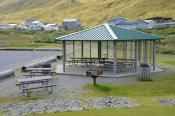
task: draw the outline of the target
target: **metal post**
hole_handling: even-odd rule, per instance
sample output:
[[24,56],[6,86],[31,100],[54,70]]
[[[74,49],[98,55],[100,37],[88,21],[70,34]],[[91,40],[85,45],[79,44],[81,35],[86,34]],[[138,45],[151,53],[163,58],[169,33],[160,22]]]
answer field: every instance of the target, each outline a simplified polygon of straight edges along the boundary
[[117,72],[117,42],[115,41],[113,41],[113,73],[116,74]]
[[152,41],[150,41],[150,64],[152,64]]
[[144,41],[144,50],[143,54],[144,58],[144,63],[147,63],[147,54],[148,56],[147,51],[147,41]]
[[134,63],[135,67],[134,65],[135,69],[135,73],[137,71],[138,61],[138,43],[139,42],[135,41],[135,65]]
[[107,57],[108,59],[108,54],[109,48],[108,50],[109,44],[107,40]]
[[73,40],[73,57],[75,57],[75,44],[74,46],[75,42]]
[[141,60],[141,51],[142,45],[141,47],[141,42],[138,42],[138,60],[140,64]]
[[153,41],[153,70],[156,70],[156,41]]
[[65,72],[65,68],[66,60],[66,42],[64,41],[62,42],[63,52],[63,72]]
[[131,41],[131,45],[129,46],[131,46],[130,51],[130,59],[134,58],[133,57],[132,54],[133,56],[132,52],[133,54],[133,46]]
[[101,41],[98,41],[98,58],[101,58]]
[[92,48],[91,50],[92,45],[91,44],[91,40],[90,43],[90,59],[92,57],[91,52]]
[[123,47],[123,57],[126,61],[127,57],[127,42],[125,40]]
[[81,42],[81,56],[83,59],[84,55],[84,44],[82,40]]

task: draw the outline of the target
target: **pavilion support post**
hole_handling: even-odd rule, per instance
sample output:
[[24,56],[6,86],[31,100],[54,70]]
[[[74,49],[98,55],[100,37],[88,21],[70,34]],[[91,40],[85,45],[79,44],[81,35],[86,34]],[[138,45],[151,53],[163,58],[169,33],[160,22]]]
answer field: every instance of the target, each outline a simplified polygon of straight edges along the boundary
[[134,64],[135,62],[134,66],[135,72],[137,72],[138,60],[138,43],[139,42],[135,41],[135,53],[134,51],[135,55],[135,61]]
[[127,44],[128,46],[127,41],[125,41],[124,46],[123,50],[124,49],[123,53],[124,51],[123,55],[125,56],[123,56],[126,61],[127,57]]
[[92,44],[90,40],[90,59],[92,56],[91,52],[92,50]]
[[138,43],[138,60],[140,64],[141,62],[141,51],[142,47],[141,44],[143,43],[139,42]]
[[153,41],[153,70],[156,70],[156,41]]
[[63,40],[62,45],[63,49],[62,47],[63,51],[62,50],[63,54],[62,52],[63,57],[63,72],[65,72],[66,66],[65,68],[66,62],[66,42],[64,41]]
[[134,43],[130,42],[130,57],[131,61],[133,57],[133,44]]
[[82,40],[81,42],[81,56],[83,59],[84,55],[84,44]]
[[152,41],[150,41],[150,64],[152,64]]
[[101,58],[101,41],[98,41],[98,58]]
[[117,72],[117,42],[115,41],[113,41],[113,74],[116,74]]
[[108,58],[109,46],[109,42],[107,40],[107,58]]
[[75,57],[75,42],[73,40],[73,57]]
[[144,58],[144,63],[147,63],[147,55],[148,57],[147,48],[147,41],[144,41],[144,50],[143,54]]

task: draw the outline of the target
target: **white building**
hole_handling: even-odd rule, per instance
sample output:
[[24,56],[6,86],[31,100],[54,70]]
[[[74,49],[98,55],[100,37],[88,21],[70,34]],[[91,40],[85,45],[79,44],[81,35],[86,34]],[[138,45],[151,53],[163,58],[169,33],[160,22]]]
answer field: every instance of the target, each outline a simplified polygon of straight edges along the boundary
[[149,29],[153,28],[156,24],[157,23],[153,20],[144,20],[144,22],[146,22],[148,26]]
[[82,28],[81,23],[79,19],[64,19],[63,22],[63,29],[66,30],[78,30]]
[[32,22],[26,24],[28,25],[24,25],[28,28],[27,29],[36,31],[40,31],[43,30],[45,25],[43,25],[45,24],[39,21],[34,21]]
[[55,29],[55,31],[59,29],[58,25],[56,24],[48,24],[44,26],[44,30],[50,30],[54,31]]

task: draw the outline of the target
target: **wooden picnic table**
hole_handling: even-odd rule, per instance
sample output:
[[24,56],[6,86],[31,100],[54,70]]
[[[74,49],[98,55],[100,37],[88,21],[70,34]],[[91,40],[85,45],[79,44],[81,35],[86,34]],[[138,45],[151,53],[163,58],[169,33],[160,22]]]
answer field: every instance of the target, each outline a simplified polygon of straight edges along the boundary
[[17,82],[20,83],[25,83],[23,84],[28,83],[37,82],[48,81],[54,78],[51,76],[38,76],[40,77],[32,78],[26,78],[18,79]]
[[[56,86],[52,84],[50,85],[49,85],[49,81],[53,79],[53,77],[51,76],[38,76],[40,77],[30,78],[25,78],[17,79],[17,81],[16,85],[20,87],[19,88],[21,92],[23,95],[26,94],[27,94],[28,90],[33,89],[43,88],[44,90],[49,91],[47,90],[49,86],[50,87],[51,87],[51,90],[53,86]],[[31,85],[34,84],[42,84],[36,87],[29,87],[27,86]]]

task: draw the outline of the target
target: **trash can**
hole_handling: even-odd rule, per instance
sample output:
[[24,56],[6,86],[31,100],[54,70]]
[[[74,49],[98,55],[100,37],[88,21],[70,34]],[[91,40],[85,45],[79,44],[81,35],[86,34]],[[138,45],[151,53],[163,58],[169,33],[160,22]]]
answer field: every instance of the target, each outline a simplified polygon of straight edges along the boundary
[[[47,63],[43,63],[42,66],[42,68],[51,68],[51,64]],[[43,70],[42,73],[45,74],[50,74],[51,73],[50,70]]]
[[140,70],[139,79],[142,81],[146,81],[150,80],[150,68],[149,64],[143,63],[141,64],[140,65]]

